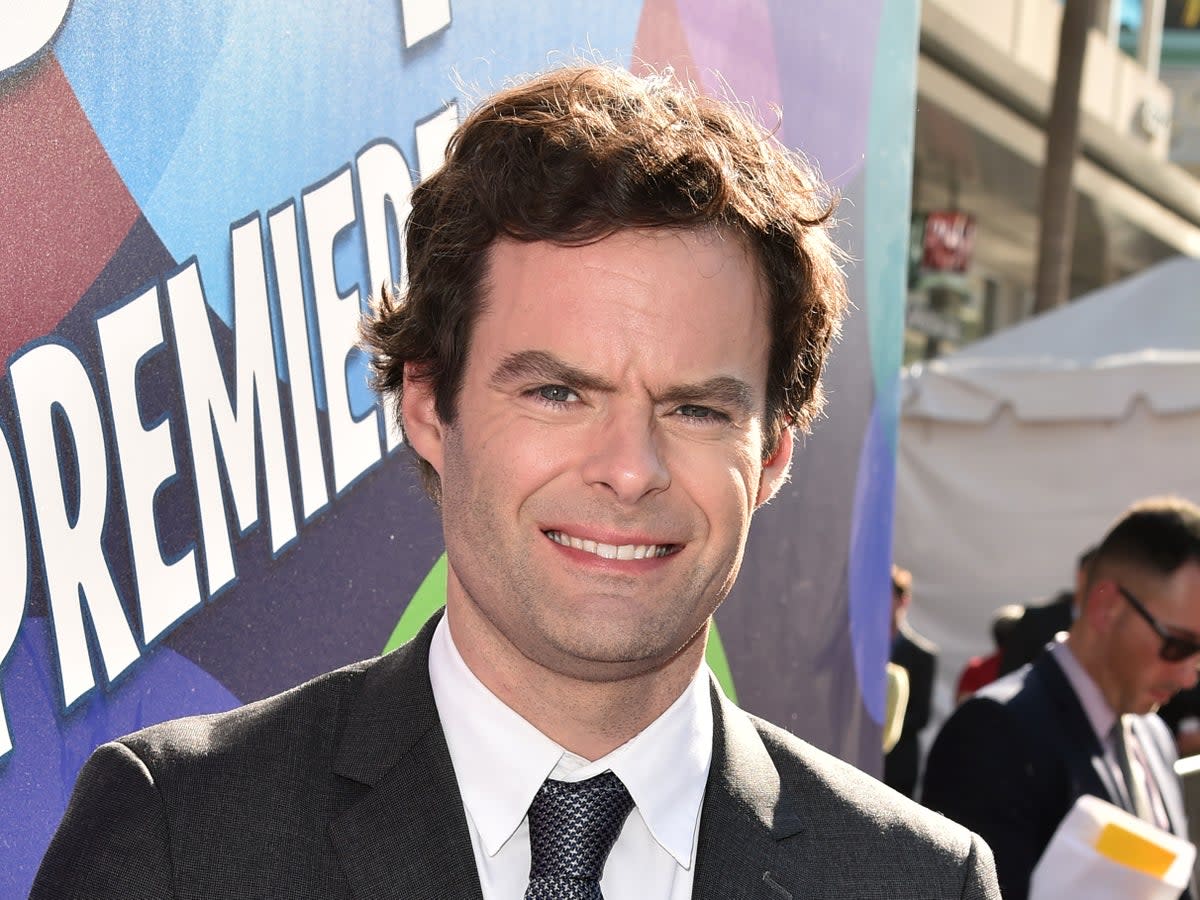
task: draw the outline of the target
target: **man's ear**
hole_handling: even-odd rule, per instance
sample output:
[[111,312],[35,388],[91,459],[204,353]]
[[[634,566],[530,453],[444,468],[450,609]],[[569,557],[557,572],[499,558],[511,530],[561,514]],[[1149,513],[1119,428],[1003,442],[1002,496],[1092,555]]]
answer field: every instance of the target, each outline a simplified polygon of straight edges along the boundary
[[412,364],[405,364],[401,408],[405,436],[412,449],[441,475],[443,463],[444,426],[436,410],[434,386],[431,380],[415,376],[417,371]]
[[760,477],[759,487],[756,499],[756,508],[772,499],[781,486],[788,480],[794,447],[794,434],[791,427],[784,427],[781,431],[773,454],[764,462]]
[[1110,579],[1093,580],[1084,593],[1078,616],[1086,618],[1090,628],[1094,633],[1105,634],[1110,630],[1120,610],[1120,599],[1114,581]]

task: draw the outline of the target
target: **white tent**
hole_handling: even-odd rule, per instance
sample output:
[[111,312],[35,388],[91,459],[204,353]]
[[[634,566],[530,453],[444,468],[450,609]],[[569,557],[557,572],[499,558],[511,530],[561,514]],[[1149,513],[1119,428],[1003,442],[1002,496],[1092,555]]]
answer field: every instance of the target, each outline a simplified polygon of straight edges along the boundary
[[1071,585],[1077,554],[1098,540],[1127,504],[1152,494],[1175,493],[1200,503],[1200,260],[1178,257],[930,363],[912,367],[903,374],[897,470],[895,561],[914,572],[913,626],[940,646],[934,721],[949,713],[954,685],[968,657],[991,650],[989,627],[992,610],[1006,603],[1035,601]]

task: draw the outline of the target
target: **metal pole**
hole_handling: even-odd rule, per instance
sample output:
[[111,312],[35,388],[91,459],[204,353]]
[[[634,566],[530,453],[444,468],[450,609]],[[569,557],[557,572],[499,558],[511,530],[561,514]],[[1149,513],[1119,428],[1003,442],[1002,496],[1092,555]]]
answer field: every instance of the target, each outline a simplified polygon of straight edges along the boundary
[[1165,0],[1142,0],[1142,21],[1138,39],[1138,61],[1147,72],[1151,78],[1157,79],[1159,74],[1165,6]]
[[1119,40],[1120,16],[1120,0],[1099,0],[1097,5],[1095,27],[1104,34],[1107,42],[1111,45],[1116,46]]
[[1040,204],[1038,258],[1036,264],[1034,313],[1040,313],[1066,303],[1069,298],[1070,275],[1075,233],[1075,203],[1073,169],[1080,145],[1079,127],[1081,88],[1089,28],[1095,20],[1095,0],[1065,0],[1061,25],[1056,77],[1046,129],[1047,135],[1046,154],[1042,174]]

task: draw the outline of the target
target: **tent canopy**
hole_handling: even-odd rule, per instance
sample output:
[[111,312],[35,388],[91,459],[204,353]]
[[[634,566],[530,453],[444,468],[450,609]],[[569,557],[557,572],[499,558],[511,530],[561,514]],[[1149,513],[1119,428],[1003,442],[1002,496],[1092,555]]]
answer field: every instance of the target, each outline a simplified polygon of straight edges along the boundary
[[941,646],[935,710],[948,715],[958,675],[969,656],[991,652],[989,625],[993,611],[1002,604],[1036,602],[1072,584],[1076,556],[1100,539],[1129,503],[1148,496],[1173,492],[1200,503],[1200,260],[1176,258],[938,360],[909,368],[902,376],[902,413],[897,462],[895,561],[914,572],[913,625]]
[[1001,406],[1009,406],[1016,417],[1025,422],[1080,421],[1114,421],[1124,419],[1139,398],[1160,415],[1194,412],[1200,408],[1200,259],[1173,258],[1128,279],[1103,288],[1075,302],[984,339],[942,359],[912,367],[902,378],[902,405],[904,417],[963,423],[982,423],[994,418]]

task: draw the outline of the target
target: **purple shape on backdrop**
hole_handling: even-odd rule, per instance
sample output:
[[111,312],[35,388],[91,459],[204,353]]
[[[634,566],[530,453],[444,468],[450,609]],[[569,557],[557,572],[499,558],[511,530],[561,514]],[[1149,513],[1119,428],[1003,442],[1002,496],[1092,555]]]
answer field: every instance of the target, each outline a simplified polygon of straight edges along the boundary
[[444,549],[440,521],[435,508],[422,494],[406,449],[369,471],[333,504],[301,528],[300,538],[273,559],[267,527],[261,524],[233,544],[239,579],[166,638],[167,644],[217,676],[245,701],[264,697],[355,660],[379,654],[410,599]]
[[885,664],[890,655],[889,615],[890,577],[887,562],[891,557],[895,478],[895,459],[892,443],[878,403],[872,413],[861,450],[855,490],[848,572],[848,596],[851,639],[854,661],[864,705],[873,719],[882,725],[886,704]]
[[55,672],[48,659],[51,637],[45,618],[28,618],[23,622],[21,635],[3,670],[4,701],[12,731],[14,748],[0,765],[0,795],[6,799],[0,810],[0,897],[26,897],[41,857],[67,805],[77,773],[93,749],[108,740],[169,718],[228,709],[238,705],[238,699],[207,673],[164,646],[138,663],[111,694],[96,689],[68,716],[60,720]]
[[678,3],[679,16],[693,58],[700,69],[695,74],[708,92],[721,95],[726,81],[740,100],[752,103],[769,124],[769,106],[780,103],[781,95],[770,11],[765,0],[740,0],[734,12],[719,3]]
[[783,93],[781,99],[784,117],[781,137],[788,146],[799,148],[818,164],[824,177],[839,187],[847,185],[865,165],[877,38],[883,0],[806,0],[804,15],[798,14],[792,0],[766,0],[772,10],[776,45],[788,50],[778,55],[779,80]]
[[740,99],[753,102],[768,125],[772,124],[769,104],[780,104],[784,113],[780,135],[786,145],[798,148],[818,164],[824,177],[840,187],[849,183],[865,163],[874,67],[873,62],[843,51],[847,48],[874,48],[883,0],[861,0],[850,5],[842,0],[809,0],[800,16],[790,0],[762,0],[714,2],[678,0],[679,18],[706,89],[720,91],[721,87],[711,72],[714,68],[733,88]]

